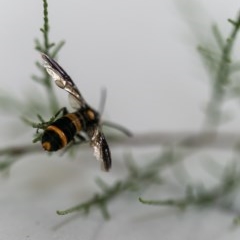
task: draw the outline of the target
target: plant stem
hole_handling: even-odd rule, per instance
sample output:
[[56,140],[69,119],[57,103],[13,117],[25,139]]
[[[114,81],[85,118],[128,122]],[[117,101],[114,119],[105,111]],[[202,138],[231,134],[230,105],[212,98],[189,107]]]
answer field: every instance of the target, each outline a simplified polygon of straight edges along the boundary
[[217,129],[218,126],[220,122],[222,113],[221,114],[221,109],[222,103],[225,97],[226,91],[226,85],[228,84],[230,72],[230,67],[232,51],[235,40],[240,27],[240,17],[239,15],[236,22],[235,22],[231,20],[230,21],[233,25],[234,26],[232,31],[229,36],[222,50],[222,55],[216,75],[215,79],[213,83],[211,96],[207,108],[207,117],[205,121],[205,125],[204,125],[206,129]]
[[[49,30],[50,30],[48,14],[48,5],[47,0],[43,0],[43,6],[44,22],[42,30],[43,34],[44,50],[44,51],[48,56],[50,48],[55,44],[50,44],[49,41]],[[58,109],[59,109],[59,105],[55,94],[53,90],[53,83],[48,75],[46,71],[45,72],[45,80],[46,78],[45,84],[46,82],[45,86],[47,91],[47,96],[49,97],[49,101],[50,107],[52,113],[55,114]]]

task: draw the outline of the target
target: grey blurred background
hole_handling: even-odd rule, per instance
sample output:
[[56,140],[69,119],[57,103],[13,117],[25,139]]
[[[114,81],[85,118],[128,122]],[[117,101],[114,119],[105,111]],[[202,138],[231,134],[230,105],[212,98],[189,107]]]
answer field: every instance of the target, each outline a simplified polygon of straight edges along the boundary
[[[64,1],[50,0],[49,5],[49,14],[51,29],[50,35],[52,41],[66,40],[66,43],[58,57],[59,62],[75,81],[84,96],[93,106],[98,107],[101,87],[105,87],[108,94],[104,117],[110,120],[119,122],[136,132],[167,130],[173,131],[181,129],[192,130],[198,128],[202,121],[204,114],[203,110],[208,98],[208,83],[207,76],[196,50],[197,44],[210,35],[210,27],[213,21],[217,21],[224,34],[228,34],[230,27],[226,20],[230,17],[235,17],[239,7],[237,1],[221,1],[217,0],[205,1],[106,1]],[[41,91],[41,87],[32,82],[30,76],[37,72],[33,61],[40,60],[40,56],[34,49],[33,39],[41,36],[39,29],[42,25],[42,1],[2,1],[1,14],[1,37],[0,52],[1,70],[0,75],[1,89],[24,99],[26,90]],[[58,89],[56,91],[62,100],[63,105],[67,103],[67,98],[65,93]]]
[[[230,31],[231,27],[226,19],[235,17],[240,9],[239,2],[235,0],[197,0],[177,0],[173,1],[163,0],[144,0],[112,1],[108,0],[88,1],[69,1],[49,0],[50,37],[52,41],[66,40],[66,43],[58,57],[58,61],[74,80],[85,98],[91,105],[97,108],[99,104],[100,94],[103,87],[107,89],[107,101],[103,118],[120,123],[136,133],[167,131],[196,131],[200,129],[205,115],[204,111],[209,95],[209,80],[196,48],[199,43],[211,41],[211,23],[216,22],[225,37]],[[100,215],[93,213],[93,217],[84,219],[84,217],[63,219],[55,215],[55,208],[70,206],[92,194],[96,188],[92,180],[96,175],[97,168],[94,161],[90,160],[88,171],[77,162],[72,163],[60,161],[58,155],[50,161],[41,155],[28,158],[14,166],[10,180],[5,180],[1,186],[0,202],[2,207],[0,221],[0,239],[17,239],[30,236],[34,239],[78,239],[135,239],[159,239],[159,234],[165,239],[231,239],[239,239],[239,232],[226,232],[231,216],[219,211],[213,211],[181,214],[161,211],[160,213],[153,209],[149,211],[133,202],[121,204],[117,200],[112,207],[114,218],[109,222],[104,222]],[[0,17],[1,21],[0,28],[1,36],[0,43],[0,90],[15,97],[21,101],[26,101],[29,92],[41,101],[47,102],[47,98],[41,86],[32,81],[31,75],[38,72],[33,62],[41,60],[39,55],[34,49],[34,39],[41,37],[39,29],[43,24],[42,1],[38,0],[11,1],[1,0]],[[15,113],[8,114],[1,113],[0,140],[3,148],[11,143],[30,143],[33,130],[25,126],[14,125],[21,114],[21,109]],[[222,126],[223,130],[238,130],[238,118],[239,104],[228,105],[237,117]],[[63,106],[68,104],[66,93],[56,88],[55,90]],[[121,175],[114,170],[105,177],[110,182]],[[237,42],[236,53],[237,58],[240,44]],[[203,229],[197,237],[198,229]],[[15,229],[17,236],[11,230]],[[115,161],[116,169],[119,164]],[[97,173],[102,177],[102,173]]]

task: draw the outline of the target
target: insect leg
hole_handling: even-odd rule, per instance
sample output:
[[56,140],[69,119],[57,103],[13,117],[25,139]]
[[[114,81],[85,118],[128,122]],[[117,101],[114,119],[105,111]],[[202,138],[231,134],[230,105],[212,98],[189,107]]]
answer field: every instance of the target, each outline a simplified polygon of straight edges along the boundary
[[117,130],[125,134],[126,136],[131,137],[133,136],[132,132],[126,128],[116,123],[111,122],[107,121],[102,121],[102,125],[105,126],[116,129]]
[[67,114],[68,113],[69,113],[66,107],[61,107],[63,108],[60,108],[54,116],[53,118],[56,119],[62,112],[62,116]]
[[[44,119],[39,115],[37,115],[38,119],[39,119],[40,123],[34,123],[29,121],[27,122],[32,124],[31,125],[35,128],[37,128],[37,133],[39,130],[40,129],[45,130],[48,126],[52,124],[61,113],[62,116],[68,113],[68,111],[66,107],[64,107],[60,109],[55,115],[51,117],[49,121],[44,121]],[[28,120],[23,119],[26,121]]]
[[[79,134],[76,134],[75,138],[66,146],[62,152],[61,156],[62,155],[66,153],[64,152],[66,152],[71,148],[76,145],[78,145],[84,143],[88,141],[88,139],[87,139],[83,136],[78,133]],[[77,138],[78,140],[75,139]]]
[[89,140],[87,138],[78,133],[74,136],[76,137],[71,141],[69,145],[70,147],[74,145],[78,145],[86,142]]

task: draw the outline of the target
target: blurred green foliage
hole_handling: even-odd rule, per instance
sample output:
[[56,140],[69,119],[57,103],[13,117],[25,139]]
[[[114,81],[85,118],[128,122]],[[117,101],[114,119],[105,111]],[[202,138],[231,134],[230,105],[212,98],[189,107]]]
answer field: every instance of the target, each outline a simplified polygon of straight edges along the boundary
[[[197,47],[202,60],[209,74],[211,93],[206,110],[206,117],[202,129],[211,131],[217,133],[219,127],[224,117],[223,105],[230,99],[234,99],[239,101],[240,91],[240,84],[239,79],[236,75],[240,69],[240,61],[233,60],[234,46],[240,26],[240,15],[234,20],[229,20],[232,30],[227,38],[223,37],[217,25],[212,26],[212,33],[215,40],[213,45],[204,44]],[[96,193],[87,201],[79,204],[66,210],[57,211],[57,214],[63,215],[78,211],[82,211],[86,214],[90,212],[94,207],[100,210],[104,218],[109,219],[110,214],[107,208],[110,201],[125,192],[135,191],[142,192],[150,186],[155,185],[159,186],[167,181],[167,177],[163,173],[166,168],[171,168],[196,153],[197,149],[190,151],[182,151],[180,142],[179,146],[170,147],[162,151],[159,156],[151,160],[147,159],[147,163],[143,166],[137,165],[132,156],[126,156],[126,166],[127,176],[110,185],[99,179],[95,180],[101,192]],[[163,206],[172,206],[184,209],[192,205],[202,206],[212,205],[231,210],[233,198],[229,197],[239,188],[239,177],[240,179],[239,165],[235,163],[239,156],[239,150],[237,142],[233,158],[229,160],[229,164],[224,170],[222,175],[219,179],[219,184],[210,189],[201,184],[189,184],[182,186],[185,189],[183,197],[178,199],[172,198],[153,200],[145,200],[142,196],[138,200],[144,204]],[[36,66],[41,74],[32,76],[33,80],[40,84],[45,89],[50,105],[46,106],[41,102],[36,99],[32,99],[22,103],[6,94],[0,95],[1,109],[25,109],[24,112],[33,113],[32,108],[36,112],[41,113],[47,109],[53,116],[59,109],[59,104],[54,92],[51,79],[41,64],[36,61]],[[51,58],[55,58],[64,44],[64,40],[56,44],[51,42],[49,38],[49,29],[48,4],[47,0],[43,0],[43,27],[40,29],[42,33],[42,40],[35,40],[35,47],[37,51],[48,54]],[[17,160],[22,156],[39,151],[40,147],[31,144],[21,147],[10,147],[0,150],[0,154],[4,159],[0,161],[0,170],[7,170]],[[25,118],[24,121],[36,128],[33,122]],[[38,114],[38,118],[41,122],[45,122],[42,116]],[[235,223],[240,222],[236,217]],[[186,170],[183,174],[188,175]],[[51,117],[50,121],[56,118]]]

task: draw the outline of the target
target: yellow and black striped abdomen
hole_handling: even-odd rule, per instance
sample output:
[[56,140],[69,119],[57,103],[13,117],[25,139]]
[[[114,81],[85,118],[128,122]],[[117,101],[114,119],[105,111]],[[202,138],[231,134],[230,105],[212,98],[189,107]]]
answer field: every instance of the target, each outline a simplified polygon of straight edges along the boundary
[[48,126],[43,134],[42,139],[42,145],[45,150],[50,151],[56,151],[66,146],[73,139],[77,132],[79,132],[82,128],[82,124],[80,119],[76,113],[70,113],[60,118],[53,123],[49,126]]

